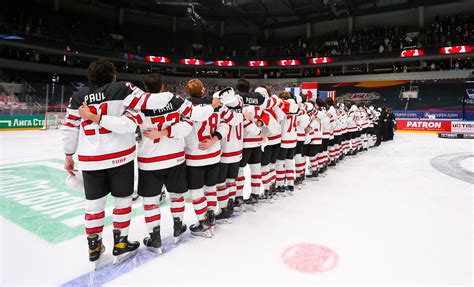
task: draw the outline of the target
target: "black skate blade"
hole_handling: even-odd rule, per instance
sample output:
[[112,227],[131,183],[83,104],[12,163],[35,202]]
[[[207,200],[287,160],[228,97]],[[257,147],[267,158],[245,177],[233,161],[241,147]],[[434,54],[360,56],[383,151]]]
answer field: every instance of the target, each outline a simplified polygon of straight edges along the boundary
[[191,230],[191,233],[192,235],[206,238],[212,238],[212,235],[210,230],[206,230],[208,231],[196,232],[192,232]]
[[137,253],[138,249],[137,247],[137,249],[114,257],[113,264],[114,265],[120,264],[121,263],[132,257]]
[[215,226],[213,226],[210,228],[211,235],[212,237],[215,233]]

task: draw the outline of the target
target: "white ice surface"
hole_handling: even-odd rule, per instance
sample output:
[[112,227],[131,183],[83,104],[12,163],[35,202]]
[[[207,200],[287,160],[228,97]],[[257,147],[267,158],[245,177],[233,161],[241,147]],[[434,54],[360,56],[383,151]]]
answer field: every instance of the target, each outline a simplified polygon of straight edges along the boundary
[[[139,267],[110,281],[107,285],[216,284],[402,284],[472,284],[472,226],[473,186],[437,171],[429,164],[432,158],[444,154],[473,152],[473,141],[441,139],[431,134],[397,134],[395,140],[354,158],[347,159],[317,182],[308,181],[303,189],[295,192],[295,196],[280,199],[273,204],[261,204],[256,213],[248,212],[235,218],[231,225],[219,225],[213,239],[190,238],[185,243]],[[88,263],[85,235],[56,244],[50,244],[1,216],[0,226],[1,268],[0,285],[60,285],[88,272],[92,269]],[[63,157],[59,131],[0,132],[1,165]],[[332,249],[338,256],[338,265],[330,271],[312,274],[302,273],[290,269],[281,259],[282,252],[288,247],[300,243],[315,243]],[[147,234],[143,218],[138,217],[131,221],[130,239],[140,240]],[[172,236],[171,213],[167,207],[162,213],[162,237]],[[111,261],[112,238],[110,226],[104,229],[105,244],[108,248],[104,260]],[[192,206],[186,205],[185,221],[189,225],[195,221]],[[471,160],[460,163],[466,169],[473,165]]]

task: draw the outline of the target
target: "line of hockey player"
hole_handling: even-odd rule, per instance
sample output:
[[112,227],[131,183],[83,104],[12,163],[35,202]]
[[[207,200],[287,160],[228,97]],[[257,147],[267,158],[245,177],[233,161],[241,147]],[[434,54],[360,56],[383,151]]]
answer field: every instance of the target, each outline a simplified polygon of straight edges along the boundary
[[[73,175],[74,163],[70,157],[77,151],[80,167],[83,171],[86,199],[86,232],[88,236],[90,261],[97,262],[105,249],[102,242],[106,196],[110,192],[114,197],[113,225],[114,229],[114,255],[119,263],[139,248],[139,243],[127,241],[131,215],[131,196],[129,181],[121,185],[125,177],[129,178],[135,152],[135,139],[131,137],[139,126],[144,140],[139,144],[137,158],[139,170],[138,193],[143,199],[144,216],[149,234],[143,241],[150,250],[161,253],[160,213],[160,200],[163,184],[168,191],[174,223],[174,235],[176,243],[187,228],[183,223],[185,205],[184,194],[189,191],[198,222],[190,226],[192,235],[212,237],[218,220],[229,222],[234,212],[248,208],[254,210],[259,201],[272,201],[278,195],[292,194],[296,186],[303,184],[305,178],[315,178],[326,172],[328,166],[334,166],[347,155],[353,155],[378,143],[373,130],[379,115],[373,108],[337,105],[331,99],[308,101],[304,96],[295,96],[288,92],[281,92],[278,96],[273,94],[270,87],[260,87],[251,92],[249,82],[244,79],[237,80],[236,91],[229,87],[214,94],[212,99],[207,97],[202,82],[195,78],[186,84],[187,99],[163,91],[161,76],[154,74],[145,76],[146,94],[128,83],[107,84],[97,89],[104,91],[105,96],[87,101],[93,93],[73,96],[68,110],[67,123],[63,129],[66,157],[65,169]],[[121,140],[122,146],[107,154],[96,154],[98,145]],[[249,165],[251,193],[249,198],[244,199],[243,192],[245,180],[244,168]],[[110,107],[118,98],[122,107],[114,109]],[[131,148],[126,149],[124,134]],[[127,89],[122,98],[116,95]],[[90,155],[80,155],[84,150]],[[116,133],[116,138],[109,138]]]

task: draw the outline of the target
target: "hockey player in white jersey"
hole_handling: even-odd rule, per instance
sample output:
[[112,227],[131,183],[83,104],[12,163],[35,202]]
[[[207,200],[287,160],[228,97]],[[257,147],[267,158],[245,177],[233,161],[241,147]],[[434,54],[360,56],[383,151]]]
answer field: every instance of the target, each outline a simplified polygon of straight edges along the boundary
[[287,102],[290,107],[285,118],[282,122],[281,129],[282,136],[281,141],[281,147],[277,159],[276,174],[277,172],[276,187],[277,194],[283,195],[287,190],[291,195],[294,190],[295,168],[294,162],[295,150],[297,142],[297,124],[298,106],[292,94],[286,91],[279,94],[279,98]]
[[317,105],[313,102],[306,102],[304,106],[306,113],[310,118],[310,121],[306,130],[306,136],[304,145],[304,149],[305,161],[309,161],[309,173],[307,177],[315,179],[319,176],[319,171],[318,158],[322,142],[322,136],[321,121]]
[[318,157],[319,174],[323,174],[326,170],[329,163],[330,159],[328,151],[328,145],[331,138],[330,118],[329,117],[326,108],[327,106],[325,102],[318,98],[316,103],[319,108],[318,114],[317,115],[321,122],[322,140],[321,146],[320,153]]
[[299,111],[297,115],[297,144],[295,150],[295,158],[294,156],[295,164],[295,186],[301,186],[305,179],[306,163],[306,159],[304,151],[304,146],[306,138],[309,125],[311,121],[311,116],[308,112],[308,108],[313,105],[306,102],[306,96],[304,95],[302,96],[296,96],[296,101],[299,107]]
[[234,202],[236,194],[236,187],[235,180],[238,175],[240,161],[242,157],[243,143],[243,124],[244,116],[242,110],[243,103],[241,98],[235,94],[233,88],[227,88],[215,93],[212,97],[220,98],[229,111],[225,111],[223,117],[227,117],[226,113],[230,113],[228,122],[229,126],[229,131],[227,135],[221,139],[221,147],[222,151],[216,188],[217,192],[217,199],[219,208],[219,212],[216,216],[216,220],[230,222],[233,211]]
[[359,111],[356,104],[352,102],[351,104],[350,102],[350,108],[348,114],[348,129],[350,136],[351,149],[350,150],[350,155],[354,155],[358,152],[360,145],[359,136],[360,134],[358,122],[359,120]]
[[369,147],[368,130],[369,126],[369,119],[367,111],[364,104],[359,107],[360,118],[361,132],[362,150],[363,150],[367,151]]
[[[271,95],[272,98],[277,100],[278,104],[272,108],[265,111],[270,115],[270,121],[275,123],[271,125],[276,127],[272,130],[263,127],[263,132],[265,133],[264,150],[262,156],[261,169],[262,167],[262,182],[264,193],[258,198],[262,200],[269,200],[275,195],[276,181],[276,163],[280,148],[281,140],[281,122],[286,117],[286,113],[282,111],[284,103],[275,95]],[[270,88],[266,87],[268,94],[270,94]]]
[[334,102],[332,98],[327,98],[326,101],[328,115],[330,119],[330,137],[328,145],[328,149],[330,160],[329,166],[335,166],[337,162],[338,158],[338,152],[339,148],[338,141],[340,134],[340,128],[339,119],[334,106]]
[[[205,237],[212,237],[214,228],[216,221],[215,215],[217,210],[217,194],[216,187],[218,175],[219,164],[222,152],[220,142],[222,138],[226,137],[229,131],[229,125],[233,120],[237,122],[232,113],[225,107],[215,108],[211,115],[207,120],[200,122],[193,121],[193,130],[185,139],[186,146],[185,147],[188,185],[198,222],[190,227],[192,234]],[[197,79],[191,79],[186,86],[186,91],[193,106],[210,104],[210,99],[205,96],[205,89],[203,83]]]
[[114,197],[113,223],[114,249],[113,247],[114,263],[118,263],[131,255],[139,246],[139,242],[129,242],[128,236],[131,214],[131,207],[134,179],[134,161],[136,150],[135,134],[136,124],[133,120],[124,121],[120,118],[127,109],[138,110],[144,105],[148,105],[154,108],[164,108],[171,99],[173,95],[161,95],[145,93],[128,82],[116,82],[116,71],[113,63],[102,59],[92,62],[88,69],[88,78],[91,86],[74,94],[71,98],[67,109],[66,122],[62,129],[64,150],[66,155],[64,167],[69,174],[74,175],[77,170],[72,155],[77,154],[79,163],[78,167],[83,173],[86,202],[85,213],[85,223],[89,249],[89,260],[97,264],[104,249],[102,242],[102,233],[104,225],[105,215],[104,211],[108,193]]
[[350,143],[348,137],[348,116],[347,114],[345,105],[343,103],[339,103],[337,111],[339,115],[340,122],[341,128],[341,159],[342,159],[346,156],[348,152],[350,147]]
[[262,181],[261,176],[262,146],[265,136],[262,130],[263,125],[269,127],[271,118],[269,113],[264,111],[272,108],[276,105],[276,99],[270,98],[267,94],[265,96],[258,92],[250,93],[250,82],[244,79],[240,79],[237,84],[237,93],[242,98],[244,105],[243,112],[249,116],[244,121],[244,146],[242,158],[240,163],[239,174],[236,179],[237,191],[235,206],[240,208],[243,203],[243,189],[245,180],[243,168],[248,164],[251,172],[251,196],[244,202],[253,209],[256,204],[261,193],[261,185]]

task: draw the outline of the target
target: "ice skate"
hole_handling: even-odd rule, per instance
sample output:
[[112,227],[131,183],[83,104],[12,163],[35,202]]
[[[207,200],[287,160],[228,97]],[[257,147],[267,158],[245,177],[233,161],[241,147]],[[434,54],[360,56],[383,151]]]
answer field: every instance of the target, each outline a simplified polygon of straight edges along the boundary
[[141,244],[137,241],[129,242],[128,240],[128,236],[121,236],[121,232],[117,229],[113,229],[114,243],[114,247],[113,251],[114,259],[113,264],[118,264],[133,256],[136,252],[140,245]]
[[261,194],[258,198],[258,202],[267,203],[272,203],[271,196],[269,190],[265,190],[263,194]]
[[94,269],[98,269],[97,268],[100,262],[101,256],[105,251],[105,247],[102,243],[102,239],[99,239],[99,236],[96,234],[91,234],[87,237],[89,249],[89,260],[93,265]]
[[275,191],[276,187],[275,183],[272,183],[269,189],[269,196],[272,202],[274,201],[275,198],[276,200],[276,195]]
[[227,208],[229,213],[230,217],[232,217],[234,212],[234,201],[233,199],[229,199]]
[[214,235],[216,224],[216,217],[214,211],[210,210],[208,210],[206,214],[206,218],[207,222],[210,227],[211,235]]
[[179,243],[182,237],[187,229],[187,226],[184,224],[182,222],[179,218],[175,218],[173,219],[174,223],[174,242],[175,244]]
[[162,254],[162,247],[161,249],[162,244],[160,232],[160,226],[157,226],[153,228],[153,232],[152,233],[151,232],[149,237],[144,238],[143,242],[146,247],[151,251],[160,254]]
[[238,196],[234,198],[236,199],[235,200],[233,204],[233,210],[238,212],[242,212],[243,210],[244,205],[244,201],[243,196]]
[[219,214],[215,216],[215,220],[219,223],[223,223],[230,224],[232,221],[230,212],[228,208],[222,208],[220,213]]
[[275,192],[277,196],[285,197],[286,196],[285,193],[285,188],[281,186],[280,186],[276,187],[276,188]]
[[304,172],[300,177],[300,183],[301,185],[305,185],[306,174]]
[[255,212],[256,210],[256,206],[258,203],[258,198],[259,196],[255,194],[250,194],[250,197],[244,201],[246,210],[249,210]]
[[210,238],[212,237],[211,228],[209,224],[208,225],[207,220],[202,220],[195,224],[191,225],[190,228],[191,234],[197,236],[208,238]]
[[286,190],[287,194],[291,195],[289,196],[294,196],[294,186],[289,185],[289,186],[286,187]]

